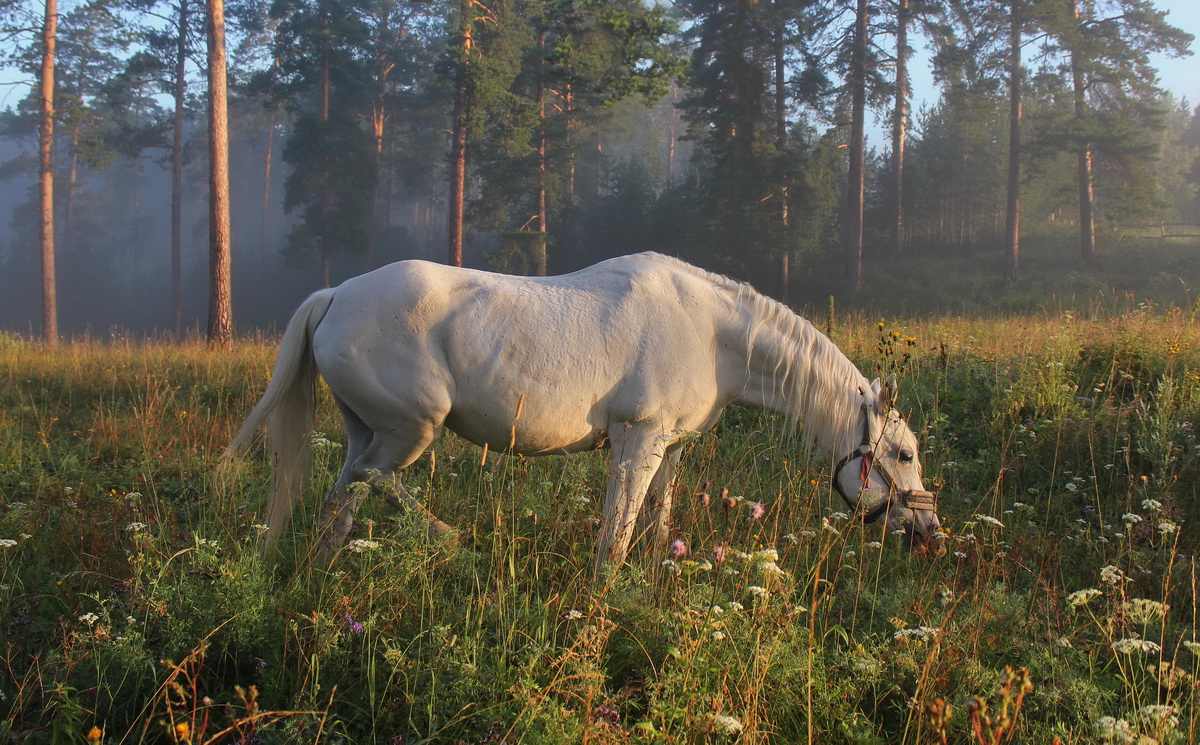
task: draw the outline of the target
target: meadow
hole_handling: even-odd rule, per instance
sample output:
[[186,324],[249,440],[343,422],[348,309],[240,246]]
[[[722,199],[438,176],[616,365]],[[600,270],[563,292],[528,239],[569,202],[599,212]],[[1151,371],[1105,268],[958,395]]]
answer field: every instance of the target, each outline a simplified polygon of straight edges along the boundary
[[339,468],[345,435],[327,395],[318,413],[312,485],[279,558],[266,562],[257,550],[270,471],[260,446],[224,481],[215,476],[219,455],[269,379],[275,346],[268,340],[242,339],[233,353],[213,353],[200,344],[86,339],[52,349],[9,335],[0,340],[0,743],[849,743],[1186,743],[1200,741],[1200,591],[1195,554],[1200,545],[1200,332],[1195,305],[1157,307],[1113,298],[1081,308],[1009,316],[836,319],[831,336],[871,376],[895,372],[901,381],[900,405],[921,440],[926,481],[938,487],[948,555],[938,560],[908,556],[894,537],[856,522],[829,487],[832,458],[807,454],[786,420],[739,407],[686,447],[673,528],[674,554],[635,549],[629,564],[600,587],[591,577],[606,454],[534,459],[487,453],[448,435],[408,470],[406,484],[457,532],[456,540],[431,540],[421,522],[368,497],[349,543],[328,572],[314,567],[316,504]]

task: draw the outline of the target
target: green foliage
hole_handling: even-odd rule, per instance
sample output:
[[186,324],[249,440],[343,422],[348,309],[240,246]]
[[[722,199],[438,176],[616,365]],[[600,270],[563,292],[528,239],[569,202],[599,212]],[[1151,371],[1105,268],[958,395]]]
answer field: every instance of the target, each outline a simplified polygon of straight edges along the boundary
[[[755,410],[732,407],[718,428],[687,445],[672,531],[681,542],[669,556],[642,545],[604,587],[592,577],[596,522],[604,485],[604,453],[541,460],[489,455],[450,436],[405,472],[408,488],[458,530],[458,541],[431,540],[420,516],[393,514],[370,495],[351,540],[328,573],[314,568],[314,494],[299,510],[278,563],[264,563],[257,550],[268,465],[260,451],[218,479],[215,458],[267,379],[270,347],[249,343],[234,355],[215,355],[198,346],[74,344],[56,351],[0,336],[0,621],[8,632],[0,686],[0,732],[26,742],[85,739],[94,726],[106,741],[212,741],[234,736],[264,741],[421,742],[798,742],[862,743],[975,742],[978,731],[1031,743],[1108,743],[1124,731],[1182,744],[1196,733],[1200,640],[1193,638],[1195,530],[1200,479],[1200,338],[1184,312],[1131,308],[1113,316],[1097,306],[1090,315],[1066,313],[977,321],[842,321],[834,336],[868,373],[898,372],[902,405],[923,441],[925,476],[940,487],[948,556],[940,561],[909,557],[893,538],[849,518],[829,488],[829,461],[802,453],[786,422]],[[318,413],[313,491],[329,486],[343,453],[337,413],[326,396]],[[760,501],[767,510],[759,519],[747,507]]]

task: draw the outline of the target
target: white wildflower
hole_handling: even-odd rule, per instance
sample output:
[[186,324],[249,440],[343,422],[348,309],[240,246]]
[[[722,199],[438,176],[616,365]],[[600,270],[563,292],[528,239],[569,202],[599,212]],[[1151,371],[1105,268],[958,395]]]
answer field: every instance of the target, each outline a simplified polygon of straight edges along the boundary
[[1196,655],[1200,655],[1200,642],[1194,641],[1187,641],[1183,642],[1184,647],[1194,654]]
[[339,447],[338,445],[327,438],[324,433],[317,431],[313,431],[310,438],[310,443],[313,448],[334,448]]
[[0,540],[0,548],[8,548],[17,546],[17,540],[5,538]]
[[766,548],[755,552],[752,557],[756,560],[775,562],[780,558],[777,550],[773,548]]
[[764,598],[770,595],[768,590],[762,586],[752,585],[746,589],[755,597]]
[[870,541],[865,544],[868,548],[874,549],[878,549],[882,548],[882,542],[878,541]]
[[939,627],[930,627],[922,625],[918,627],[912,628],[901,629],[895,632],[893,636],[894,640],[905,640],[923,642],[935,637],[939,631]]
[[1141,505],[1143,509],[1150,511],[1162,511],[1162,503],[1155,499],[1147,498],[1142,501]]
[[718,629],[711,632],[711,638],[715,641],[719,641],[723,640],[727,637],[724,632]]
[[793,533],[787,533],[782,538],[789,543],[794,544],[798,543],[799,538]]
[[1102,590],[1094,588],[1088,588],[1071,593],[1067,597],[1067,602],[1070,607],[1079,607],[1087,604],[1095,598],[1103,594]]
[[1101,569],[1100,576],[1101,581],[1110,585],[1120,585],[1125,579],[1125,575],[1121,569],[1113,565],[1107,565]]
[[1139,718],[1150,722],[1157,726],[1166,725],[1171,729],[1177,728],[1180,721],[1174,706],[1166,705],[1148,705],[1140,708],[1138,711]]
[[778,564],[773,561],[769,561],[767,562],[763,562],[758,565],[758,570],[763,574],[769,576],[786,576],[786,571],[779,567]]
[[136,533],[144,531],[147,529],[147,525],[145,523],[137,521],[128,523],[125,530],[129,532]]
[[677,575],[681,573],[681,569],[677,562],[671,559],[664,559],[661,563],[661,567],[665,569],[666,571]]
[[837,528],[832,525],[828,518],[822,518],[822,526],[823,530],[832,534],[836,536],[840,534]]
[[739,612],[743,610],[744,606],[739,602],[736,601],[732,601],[727,604],[729,610],[735,612]]
[[249,527],[258,534],[263,534],[269,530],[269,526],[265,524],[253,524]]
[[978,517],[979,521],[997,528],[1002,529],[1006,526],[998,519],[990,515],[980,515]]
[[939,600],[943,606],[949,605],[953,603],[956,597],[954,591],[949,589],[943,589],[939,594]]
[[713,715],[711,721],[713,730],[719,733],[726,734],[736,734],[742,731],[743,727],[742,723],[737,719],[731,716],[723,715]]
[[584,614],[580,610],[576,609],[568,609],[563,615],[564,620],[576,620],[582,618]]
[[1176,533],[1178,530],[1178,526],[1174,521],[1164,519],[1158,523],[1157,529],[1164,536]]
[[844,512],[838,511],[839,512],[834,512],[829,515],[829,518],[833,520],[845,520],[849,519],[849,514]]
[[713,568],[713,564],[709,560],[705,559],[698,562],[696,566],[701,570],[706,571],[711,571]]
[[1143,517],[1136,513],[1124,513],[1121,518],[1124,523],[1130,527],[1142,521]]
[[1136,598],[1123,603],[1122,607],[1125,612],[1134,622],[1143,623],[1158,619],[1164,618],[1169,609],[1168,605],[1158,601],[1140,598]]
[[1106,716],[1094,723],[1094,727],[1101,739],[1106,742],[1125,743],[1133,742],[1134,735],[1132,726],[1127,720]]
[[366,551],[372,551],[380,548],[380,544],[378,541],[366,539],[356,539],[349,542],[347,549],[355,553],[362,553]]
[[719,605],[714,604],[708,608],[708,613],[711,615],[721,615],[726,611]]
[[857,554],[852,550],[848,550],[844,553],[843,557],[845,560],[849,560],[855,558]]
[[1065,637],[1059,637],[1055,640],[1055,644],[1059,647],[1068,649],[1073,648],[1073,645],[1069,638]]
[[958,559],[965,559],[968,555],[964,552],[955,550],[953,553],[953,556]]
[[90,612],[79,616],[78,620],[88,626],[95,624],[99,620],[99,616],[95,613]]
[[1136,652],[1151,653],[1157,653],[1161,651],[1161,647],[1155,642],[1134,637],[1128,637],[1111,643],[1112,650],[1124,654],[1132,654]]
[[811,538],[816,536],[816,532],[812,530],[801,530],[798,535],[804,538]]
[[205,547],[215,549],[219,548],[219,542],[213,539],[197,538],[197,547]]

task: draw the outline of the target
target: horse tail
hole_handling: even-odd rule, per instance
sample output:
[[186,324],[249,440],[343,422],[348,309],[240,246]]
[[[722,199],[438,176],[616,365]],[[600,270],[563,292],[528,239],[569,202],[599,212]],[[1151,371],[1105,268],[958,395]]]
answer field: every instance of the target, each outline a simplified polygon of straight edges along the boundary
[[335,289],[325,289],[312,294],[297,310],[289,322],[281,340],[273,375],[264,393],[222,456],[227,460],[245,447],[266,423],[268,449],[272,453],[273,467],[268,526],[263,542],[264,550],[272,546],[281,534],[305,485],[311,457],[310,435],[316,406],[316,377],[319,372],[312,351],[312,336],[333,301]]

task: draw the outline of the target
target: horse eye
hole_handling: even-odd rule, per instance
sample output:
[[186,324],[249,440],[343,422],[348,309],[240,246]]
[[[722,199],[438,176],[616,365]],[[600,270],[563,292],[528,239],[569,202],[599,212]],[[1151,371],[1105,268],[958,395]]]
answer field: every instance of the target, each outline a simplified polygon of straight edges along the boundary
[[900,452],[899,457],[899,462],[904,463],[909,463],[913,462],[914,458],[913,452],[906,450]]

